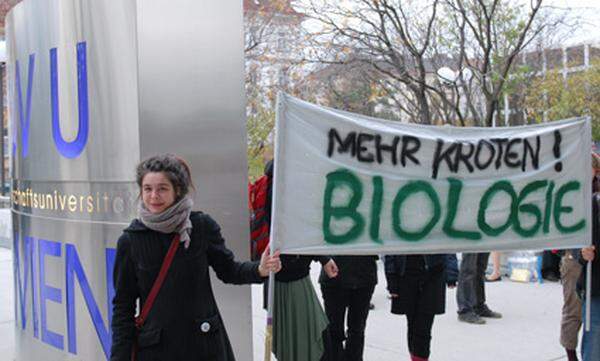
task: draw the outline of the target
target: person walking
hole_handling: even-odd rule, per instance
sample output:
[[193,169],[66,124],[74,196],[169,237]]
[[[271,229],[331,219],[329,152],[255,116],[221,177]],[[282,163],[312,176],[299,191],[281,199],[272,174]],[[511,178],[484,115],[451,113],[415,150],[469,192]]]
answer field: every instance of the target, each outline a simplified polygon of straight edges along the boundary
[[[205,359],[220,361],[234,361],[234,355],[211,286],[209,265],[223,282],[236,284],[259,283],[271,272],[279,271],[281,264],[278,254],[269,255],[265,252],[259,262],[236,262],[233,254],[226,246],[218,224],[207,214],[193,210],[193,200],[189,193],[193,188],[190,169],[182,159],[172,155],[158,155],[142,161],[136,168],[136,181],[139,188],[141,201],[138,208],[138,215],[124,231],[118,241],[113,275],[115,294],[113,301],[111,361],[136,361],[159,360],[182,361]],[[136,319],[136,304],[139,300],[142,311]],[[153,300],[151,308],[146,305],[149,300]],[[166,263],[166,273],[160,271]],[[152,291],[158,283],[158,293]]]
[[[377,281],[377,256],[332,256],[339,272],[336,277],[331,278],[323,267],[319,278],[325,309],[329,322],[329,331],[331,339],[331,348],[325,351],[329,354],[328,361],[363,361],[364,342],[366,323],[370,307],[370,303]],[[348,326],[345,331],[345,322]]]
[[387,286],[391,299],[391,314],[406,314],[408,333],[407,331],[408,348],[411,355],[411,361],[427,361],[430,355],[430,349],[434,316],[445,312],[446,296],[446,286],[452,287],[456,285],[458,273],[455,255],[439,254],[435,255],[403,255],[385,256],[384,261]]

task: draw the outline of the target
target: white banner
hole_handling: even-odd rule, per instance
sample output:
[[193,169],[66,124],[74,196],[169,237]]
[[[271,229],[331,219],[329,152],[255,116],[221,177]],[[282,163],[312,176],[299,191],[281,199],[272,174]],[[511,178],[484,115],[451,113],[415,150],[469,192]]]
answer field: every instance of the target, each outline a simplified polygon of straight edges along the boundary
[[348,254],[435,253],[524,249],[573,248],[591,243],[591,126],[588,117],[528,126],[487,128],[415,125],[383,120],[317,106],[280,93],[277,110],[272,235],[274,246],[284,253],[299,254]]

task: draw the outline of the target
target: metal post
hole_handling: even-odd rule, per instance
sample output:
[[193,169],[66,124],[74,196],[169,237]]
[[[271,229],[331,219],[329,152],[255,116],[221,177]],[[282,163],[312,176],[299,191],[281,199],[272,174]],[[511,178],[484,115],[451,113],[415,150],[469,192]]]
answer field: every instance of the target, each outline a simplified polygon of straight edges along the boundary
[[3,197],[5,194],[6,172],[5,165],[5,153],[4,149],[5,145],[5,132],[4,105],[4,87],[5,81],[4,77],[5,67],[6,63],[1,63],[0,66],[0,123],[1,127],[0,146],[0,157],[1,161],[0,180],[0,193]]

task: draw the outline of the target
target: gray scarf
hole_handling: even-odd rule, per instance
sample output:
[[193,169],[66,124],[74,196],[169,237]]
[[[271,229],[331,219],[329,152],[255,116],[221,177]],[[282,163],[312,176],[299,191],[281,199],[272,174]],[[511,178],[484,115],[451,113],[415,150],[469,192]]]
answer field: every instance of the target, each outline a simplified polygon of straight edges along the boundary
[[154,214],[147,210],[142,201],[138,204],[138,218],[145,226],[155,231],[163,233],[171,233],[175,232],[180,234],[181,243],[182,241],[186,249],[188,248],[191,240],[190,236],[192,228],[192,224],[189,218],[193,205],[193,200],[188,194],[185,197],[162,212],[158,214]]

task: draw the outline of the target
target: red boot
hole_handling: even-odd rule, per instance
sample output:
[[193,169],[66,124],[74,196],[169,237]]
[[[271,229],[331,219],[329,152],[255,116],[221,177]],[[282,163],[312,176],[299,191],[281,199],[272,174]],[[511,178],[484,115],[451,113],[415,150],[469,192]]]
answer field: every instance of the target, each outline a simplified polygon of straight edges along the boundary
[[420,356],[411,355],[411,361],[428,361],[428,359],[426,358],[418,357]]

